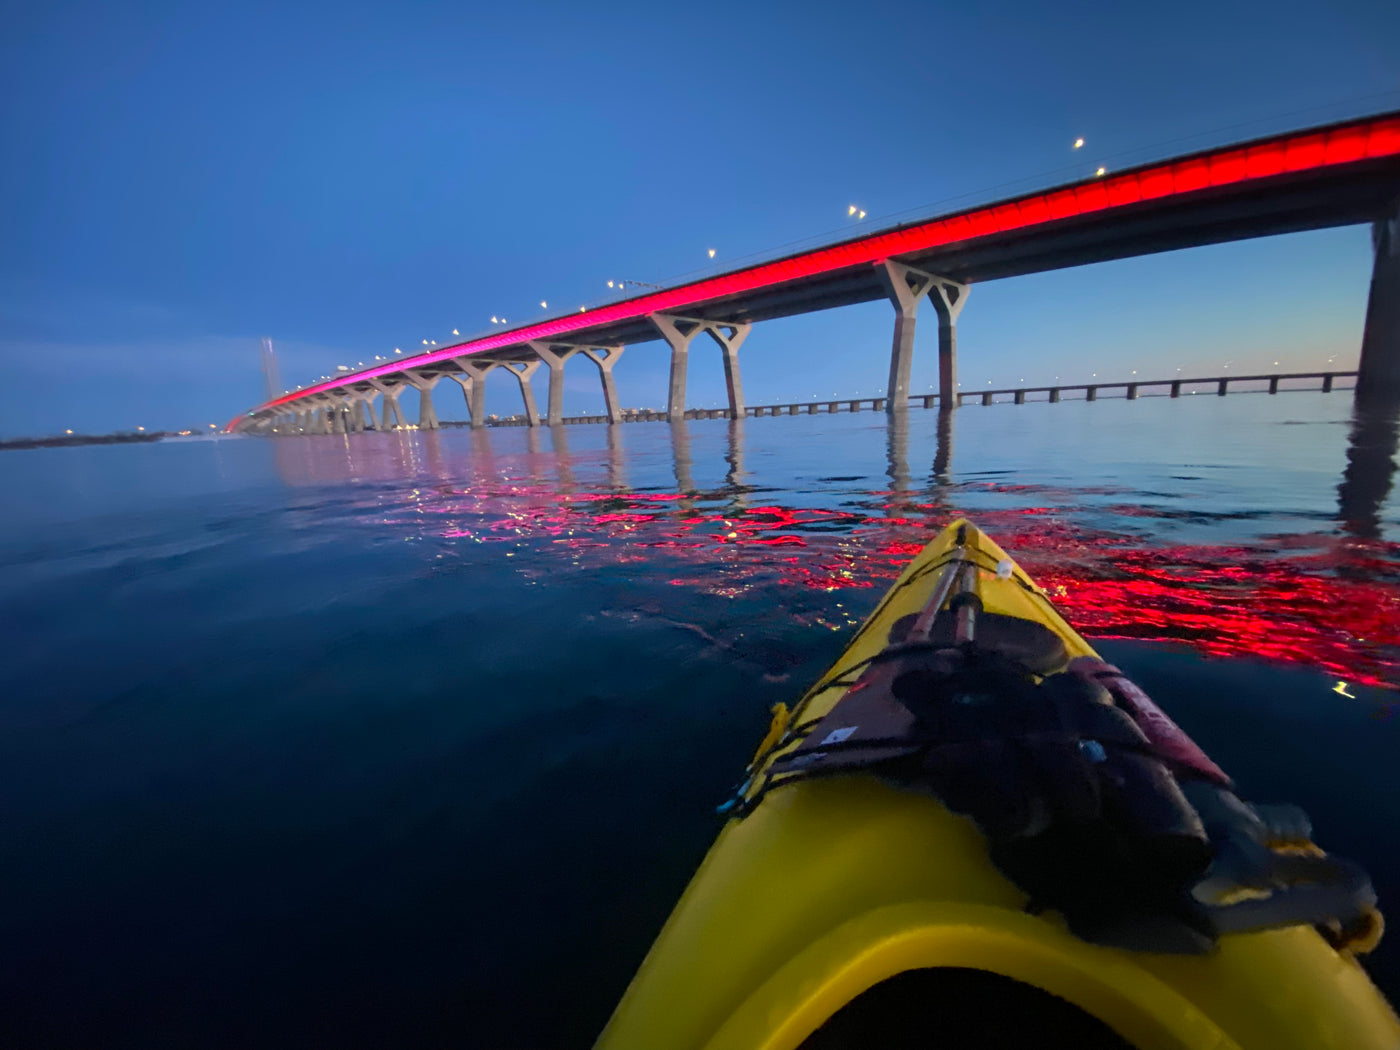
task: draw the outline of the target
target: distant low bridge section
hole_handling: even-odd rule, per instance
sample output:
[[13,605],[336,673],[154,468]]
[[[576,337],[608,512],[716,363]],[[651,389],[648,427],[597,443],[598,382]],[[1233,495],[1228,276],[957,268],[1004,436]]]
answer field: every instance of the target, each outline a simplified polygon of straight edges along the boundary
[[[1231,385],[1250,384],[1260,389],[1251,392],[1276,394],[1283,390],[1318,390],[1327,394],[1338,388],[1335,381],[1357,378],[1357,371],[1330,371],[1144,380],[1134,379],[1114,381],[1100,380],[1076,384],[1062,383],[1051,386],[1006,388],[959,392],[954,403],[958,406],[978,402],[985,406],[1008,401],[1015,404],[1038,402],[1058,403],[1064,400],[1098,401],[1100,397],[1137,400],[1144,390],[1163,390],[1157,396],[1173,398],[1201,393],[1203,387],[1219,396],[1226,396]],[[749,418],[827,414],[889,411],[888,399],[883,397],[829,399],[748,406],[744,415]],[[734,417],[728,408],[687,408],[685,419],[725,419]],[[648,422],[668,419],[665,411],[623,410],[621,422]],[[937,408],[938,394],[910,395],[905,408]],[[605,415],[563,417],[562,424],[573,425],[609,422]],[[489,426],[529,426],[527,417],[518,415],[489,421]]]
[[[759,264],[351,372],[269,401],[232,420],[227,429],[271,433],[327,433],[404,425],[397,398],[408,387],[420,392],[419,428],[438,426],[431,391],[445,377],[461,386],[472,426],[484,426],[484,380],[496,368],[508,369],[519,383],[526,422],[562,423],[564,363],[581,353],[599,369],[608,421],[622,419],[612,374],[626,347],[661,340],[672,352],[666,418],[685,418],[689,346],[704,332],[721,350],[731,417],[746,416],[738,352],[755,322],[887,298],[895,316],[885,410],[898,413],[908,405],[914,332],[920,303],[929,299],[939,325],[939,405],[958,404],[956,324],[974,283],[1196,246],[1338,226],[1371,223],[1375,255],[1356,386],[1357,402],[1400,402],[1400,111],[1196,153],[956,213],[910,223]],[[543,365],[549,368],[548,404],[541,415],[529,379]],[[384,399],[376,421],[374,399]]]

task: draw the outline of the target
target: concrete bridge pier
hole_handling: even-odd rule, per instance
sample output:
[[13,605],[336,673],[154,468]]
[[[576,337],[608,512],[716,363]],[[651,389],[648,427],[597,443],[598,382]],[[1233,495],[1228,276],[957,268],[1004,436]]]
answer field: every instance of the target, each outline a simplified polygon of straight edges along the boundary
[[723,356],[723,363],[730,414],[729,418],[738,419],[745,415],[745,405],[738,356],[739,349],[751,329],[751,324],[735,324],[722,326],[710,326],[705,329],[720,348]]
[[684,420],[687,381],[688,353],[690,343],[701,330],[701,323],[663,314],[652,314],[649,319],[661,333],[671,348],[671,361],[669,381],[667,417],[670,422],[675,423]]
[[420,396],[420,406],[418,426],[420,430],[438,430],[440,426],[432,401],[431,392],[433,388],[440,380],[441,376],[427,377],[411,371],[405,371],[407,382],[417,390]]
[[457,378],[467,401],[470,426],[474,429],[483,428],[486,423],[484,398],[485,394],[485,379],[488,373],[497,366],[497,362],[480,362],[461,357],[454,357],[453,361],[467,378],[466,382]]
[[551,426],[563,425],[563,400],[564,368],[566,361],[579,352],[580,348],[540,341],[529,341],[528,345],[549,368],[549,380],[546,417],[547,424]]
[[619,345],[610,347],[584,348],[583,352],[599,369],[608,421],[611,425],[621,422],[621,414],[612,369],[626,348]]
[[876,264],[896,314],[886,405],[887,412],[905,411],[908,406],[909,388],[918,306],[926,294],[939,317],[939,404],[951,407],[956,404],[956,322],[970,290],[968,285],[945,277],[920,271],[891,259]]
[[1400,407],[1400,201],[1395,201],[1388,215],[1373,224],[1374,261],[1354,397],[1356,407],[1371,410]]
[[449,377],[461,387],[468,415],[468,420],[472,428],[476,426],[473,410],[472,395],[475,382],[471,376],[457,372]]
[[342,419],[343,432],[347,434],[360,432],[363,428],[363,421],[359,411],[358,399],[348,395],[341,399],[339,409]]
[[400,384],[391,386],[374,379],[369,379],[371,386],[381,394],[383,399],[380,430],[387,430],[395,429],[406,425],[403,414],[398,402],[398,397],[403,388]]
[[361,418],[361,429],[365,431],[375,431],[379,429],[376,423],[373,401],[378,395],[377,391],[372,390],[366,393],[361,393],[356,400],[356,411]]
[[650,319],[671,347],[672,353],[667,416],[672,423],[684,419],[685,409],[689,345],[701,331],[708,332],[722,351],[731,418],[740,418],[745,412],[741,375],[738,362],[738,351],[752,326],[745,324],[680,317],[660,313],[650,315]]
[[365,430],[361,399],[357,394],[351,393],[344,398],[343,406],[346,419],[346,433],[359,433]]
[[541,425],[541,419],[530,383],[530,378],[543,362],[537,360],[530,362],[502,362],[503,366],[519,381],[527,423],[531,428]]
[[398,401],[398,388],[393,388],[392,392],[384,394],[381,415],[381,429],[388,430],[398,429],[407,425]]

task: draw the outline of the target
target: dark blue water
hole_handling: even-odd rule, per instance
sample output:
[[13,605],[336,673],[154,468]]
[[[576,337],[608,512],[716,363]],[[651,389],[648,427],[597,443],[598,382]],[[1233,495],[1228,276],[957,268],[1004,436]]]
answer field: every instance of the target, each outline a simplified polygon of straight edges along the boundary
[[[719,826],[712,815],[766,727],[768,711],[826,668],[905,562],[951,516],[969,513],[1056,593],[1067,615],[1162,702],[1256,800],[1293,800],[1311,811],[1321,844],[1368,865],[1385,902],[1400,906],[1397,679],[1400,657],[1400,505],[1389,493],[1394,426],[1351,419],[1349,395],[1292,394],[964,408],[941,435],[936,413],[915,412],[903,429],[871,414],[543,430],[456,431],[47,450],[0,455],[0,530],[0,1042],[20,1046],[586,1046],[596,1034]],[[1400,937],[1371,958],[1378,983],[1400,996]]]

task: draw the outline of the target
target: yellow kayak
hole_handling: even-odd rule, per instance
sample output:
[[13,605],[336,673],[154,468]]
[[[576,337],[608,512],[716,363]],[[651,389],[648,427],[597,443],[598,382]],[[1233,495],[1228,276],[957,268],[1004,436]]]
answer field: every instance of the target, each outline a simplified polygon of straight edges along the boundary
[[1355,958],[1380,937],[1380,919],[1364,872],[1314,846],[1305,816],[1289,807],[1253,807],[1239,801],[1227,776],[1061,618],[1045,594],[996,544],[969,522],[957,520],[911,563],[832,668],[789,711],[783,704],[727,810],[729,819],[668,920],[596,1045],[603,1050],[828,1050],[839,1047],[1057,1045],[1228,1050],[1400,1048],[1400,1022]]

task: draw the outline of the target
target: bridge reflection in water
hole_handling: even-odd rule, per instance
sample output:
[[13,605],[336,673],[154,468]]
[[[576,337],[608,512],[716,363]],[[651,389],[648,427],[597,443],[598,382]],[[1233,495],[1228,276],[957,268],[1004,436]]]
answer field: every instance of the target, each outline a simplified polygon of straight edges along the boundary
[[1353,411],[1344,477],[1338,488],[1339,517],[1347,532],[1361,540],[1379,540],[1381,536],[1381,511],[1390,492],[1396,467],[1397,447],[1400,443],[1400,407],[1390,406],[1376,409],[1358,407]]
[[[369,433],[269,442],[281,476],[291,487],[363,485],[377,524],[391,534],[431,536],[451,542],[513,543],[532,573],[555,571],[552,551],[565,550],[573,566],[626,568],[644,560],[675,566],[673,584],[716,595],[751,594],[781,604],[783,588],[871,590],[867,608],[940,526],[964,513],[989,530],[1048,590],[1067,617],[1090,636],[1186,643],[1207,655],[1256,657],[1316,667],[1353,682],[1384,686],[1400,680],[1400,545],[1382,539],[1382,514],[1393,481],[1400,413],[1393,409],[1355,413],[1333,528],[1209,544],[1156,544],[1149,518],[1180,518],[1181,511],[1151,503],[1130,487],[1052,485],[953,472],[954,412],[938,413],[932,461],[910,461],[910,416],[870,417],[885,429],[885,478],[819,477],[814,487],[776,489],[757,483],[748,461],[754,421],[675,421],[662,443],[657,432],[608,425],[603,446],[575,452],[567,428]],[[700,486],[695,479],[723,472],[716,485]]]

